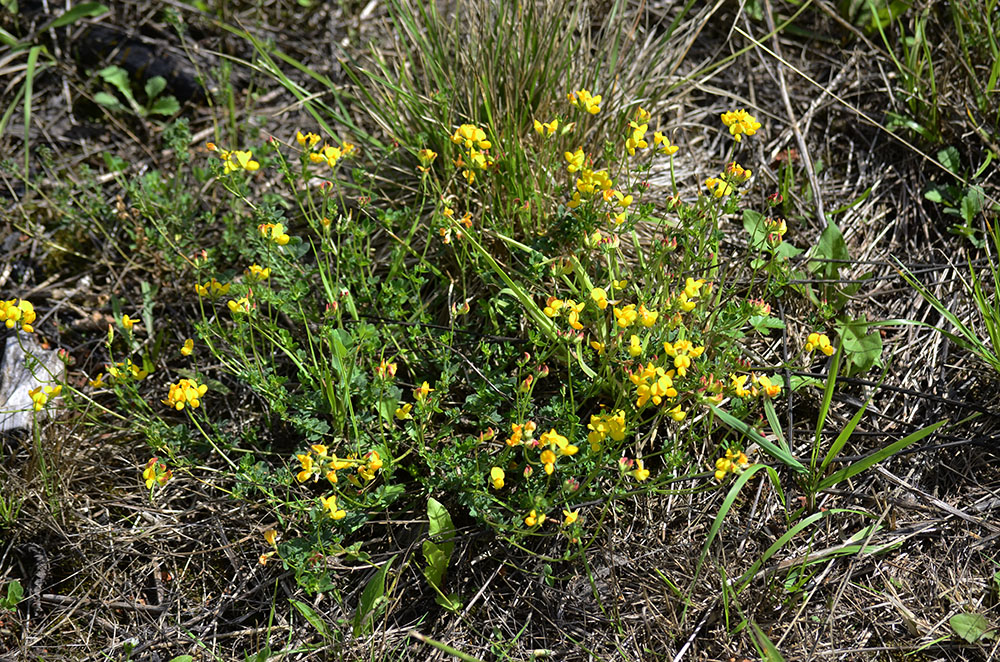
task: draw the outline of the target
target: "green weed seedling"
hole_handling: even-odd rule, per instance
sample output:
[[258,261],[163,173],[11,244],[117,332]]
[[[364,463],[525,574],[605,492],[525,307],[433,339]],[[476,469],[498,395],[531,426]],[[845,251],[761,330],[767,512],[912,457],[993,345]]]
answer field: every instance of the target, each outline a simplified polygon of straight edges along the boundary
[[23,599],[23,588],[18,580],[13,580],[6,585],[6,595],[0,597],[0,609],[13,611],[18,603]]
[[462,600],[456,593],[446,595],[444,591],[444,582],[455,544],[452,539],[455,535],[456,531],[449,514],[443,505],[433,498],[428,498],[427,511],[429,522],[428,537],[440,541],[425,540],[421,546],[426,564],[423,573],[428,583],[437,594],[435,601],[449,611],[456,611],[461,608]]
[[122,104],[116,95],[102,91],[98,92],[93,96],[96,102],[114,112],[131,112],[141,118],[157,115],[170,117],[180,111],[180,104],[173,95],[161,95],[166,87],[166,79],[161,76],[155,76],[146,81],[144,88],[146,103],[141,105],[136,99],[132,90],[128,72],[124,69],[115,65],[102,68],[98,73],[102,80],[116,90],[125,100],[128,105]]

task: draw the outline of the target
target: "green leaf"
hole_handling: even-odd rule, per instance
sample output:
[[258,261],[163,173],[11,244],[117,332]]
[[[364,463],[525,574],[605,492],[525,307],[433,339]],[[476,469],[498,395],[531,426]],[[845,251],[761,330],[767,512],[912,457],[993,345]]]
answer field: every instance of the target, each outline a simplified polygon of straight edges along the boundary
[[190,655],[179,655],[168,661],[171,662],[193,662],[194,658]]
[[762,250],[766,245],[766,240],[768,232],[765,226],[765,216],[758,212],[746,208],[743,213],[743,226],[750,235],[750,248],[754,250]]
[[973,186],[968,189],[961,201],[961,217],[970,225],[982,210],[984,202],[984,192],[979,186]]
[[326,624],[316,610],[311,606],[298,600],[290,599],[290,602],[299,612],[321,635],[325,639],[329,639],[329,631]]
[[95,2],[86,2],[78,4],[55,19],[45,28],[41,31],[51,28],[59,28],[71,24],[84,17],[93,17],[102,15],[108,12],[108,8],[102,4]]
[[971,613],[963,613],[952,616],[949,620],[949,624],[957,635],[970,644],[975,643],[981,639],[992,639],[996,637],[995,629],[982,615]]
[[101,105],[109,108],[114,111],[120,111],[125,110],[125,107],[121,104],[117,98],[110,94],[105,92],[97,92],[94,96],[94,101]]
[[785,659],[777,648],[767,635],[759,628],[755,622],[751,622],[751,628],[753,632],[762,653],[764,662],[785,662]]
[[23,594],[23,588],[18,580],[14,580],[7,584],[7,595],[0,603],[4,608],[12,609],[22,600]]
[[843,341],[843,348],[853,368],[849,373],[855,374],[868,371],[875,365],[881,365],[882,342],[880,333],[876,331],[868,333],[869,323],[865,320],[859,319],[837,326]]
[[823,260],[808,263],[809,270],[821,275],[824,279],[835,279],[839,277],[839,268],[850,259],[846,243],[838,226],[834,223],[830,222],[823,231],[818,242],[812,252],[811,257]]
[[[440,592],[455,544],[453,540],[444,541],[439,543],[428,540],[421,546],[427,566],[424,570],[424,574],[431,586]],[[442,504],[433,498],[428,498],[427,512],[429,523],[428,535],[432,538],[449,538],[454,535],[455,529],[450,515]]]
[[354,616],[353,633],[355,637],[371,633],[373,620],[375,614],[384,601],[385,587],[385,579],[388,571],[395,559],[395,555],[379,568],[366,585]]
[[166,87],[166,79],[162,76],[153,76],[145,84],[144,89],[149,100],[151,100],[158,96]]
[[158,99],[148,108],[148,114],[153,115],[172,116],[180,111],[180,105],[177,99],[172,94]]
[[751,441],[757,444],[767,453],[798,473],[808,473],[807,467],[785,450],[777,446],[763,436],[744,421],[723,410],[713,406],[712,411],[725,425],[749,437]]
[[873,465],[890,457],[911,444],[928,436],[949,421],[944,419],[937,423],[927,426],[880,450],[875,452],[856,462],[836,472],[821,482],[817,487],[817,491],[825,490],[868,469]]
[[112,85],[122,93],[128,97],[132,96],[129,80],[128,72],[124,69],[118,66],[112,65],[100,70],[99,74],[104,81]]
[[936,203],[941,204],[945,203],[945,199],[942,193],[942,189],[936,188],[932,188],[925,191],[924,195],[925,199]]
[[961,167],[960,155],[957,149],[953,145],[940,150],[937,154],[938,161],[948,169],[952,174],[959,175]]

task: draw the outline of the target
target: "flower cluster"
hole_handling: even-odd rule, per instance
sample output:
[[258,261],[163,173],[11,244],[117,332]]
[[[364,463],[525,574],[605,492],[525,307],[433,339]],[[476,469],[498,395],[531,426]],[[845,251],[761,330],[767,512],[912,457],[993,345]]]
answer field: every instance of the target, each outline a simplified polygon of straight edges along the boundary
[[511,425],[512,433],[510,437],[505,442],[507,446],[512,447],[527,443],[531,441],[537,426],[535,422],[528,421],[523,424],[518,424],[514,423]]
[[464,168],[463,175],[469,184],[474,183],[476,177],[475,170],[483,170],[494,165],[488,151],[493,146],[488,139],[484,130],[472,124],[462,124],[450,138],[453,143],[460,146],[464,151],[455,162],[456,168]]
[[751,464],[744,452],[740,451],[727,450],[724,457],[717,459],[715,463],[715,478],[720,481],[724,480],[726,476],[730,473],[738,476],[744,472]]
[[654,133],[654,145],[663,155],[672,155],[678,151],[679,147],[671,144],[670,140],[661,132],[658,131]]
[[195,290],[199,297],[207,297],[214,300],[229,293],[232,284],[224,284],[212,277],[212,280],[203,284],[195,284]]
[[605,412],[591,416],[590,422],[587,427],[590,431],[588,435],[588,441],[593,452],[599,451],[604,440],[610,436],[613,441],[623,441],[625,434],[625,411],[620,409],[610,414]]
[[175,384],[170,385],[167,398],[161,402],[179,411],[183,410],[186,405],[195,410],[201,404],[200,400],[204,396],[208,389],[207,385],[198,383],[195,379],[182,378]]
[[566,300],[562,300],[555,297],[549,297],[546,302],[543,312],[548,317],[553,318],[564,312],[566,313],[568,322],[571,328],[578,331],[583,329],[583,325],[580,321],[580,313],[582,313],[585,307],[585,302],[577,302],[571,299]]
[[337,495],[333,494],[328,497],[321,497],[320,501],[323,508],[331,518],[336,521],[346,517],[346,511],[338,507],[337,502]]
[[724,125],[728,127],[730,133],[738,143],[740,142],[743,134],[751,137],[762,126],[753,116],[748,114],[743,108],[735,111],[731,111],[721,114],[721,119]]
[[687,375],[687,369],[691,367],[692,359],[700,357],[703,353],[705,348],[702,346],[694,346],[690,341],[682,339],[672,343],[666,340],[663,344],[665,353],[674,359],[673,364],[676,370],[678,376],[682,377]]
[[582,89],[575,92],[571,92],[567,94],[567,98],[573,106],[583,109],[591,115],[597,114],[600,110],[600,104],[602,100],[602,95],[592,95],[587,89]]
[[705,287],[706,292],[711,290],[711,284],[707,284],[704,279],[693,279],[689,277],[686,280],[684,289],[678,296],[676,300],[677,304],[683,312],[691,312],[696,306],[696,301],[701,295],[702,288]]
[[673,378],[675,374],[674,370],[668,371],[650,361],[638,371],[629,373],[629,379],[636,388],[636,407],[641,409],[651,399],[654,405],[660,405],[664,399],[671,399],[676,397],[678,393],[674,387]]
[[123,362],[117,362],[112,366],[106,366],[108,372],[111,377],[118,381],[127,381],[129,380],[140,381],[144,379],[148,376],[149,372],[143,368],[133,363],[132,359],[127,359]]
[[172,477],[172,470],[168,469],[165,463],[160,462],[158,457],[152,457],[147,463],[142,473],[142,477],[145,482],[146,488],[152,490],[154,485],[164,486]]
[[439,155],[432,150],[427,148],[423,148],[418,151],[417,156],[421,164],[417,169],[426,174],[429,170],[431,165],[437,157]]
[[258,226],[258,230],[263,237],[281,246],[287,245],[290,240],[290,236],[286,233],[286,229],[284,225],[280,223],[273,224],[271,223],[265,223]]
[[831,356],[835,351],[828,336],[824,334],[813,332],[808,337],[804,348],[807,353],[811,353],[817,349],[827,356]]
[[300,464],[300,470],[296,475],[296,479],[300,482],[306,482],[311,478],[315,482],[322,476],[331,484],[337,484],[339,481],[337,472],[349,468],[356,468],[356,474],[352,473],[345,478],[357,488],[363,487],[359,477],[367,483],[373,480],[377,471],[385,466],[378,452],[373,450],[366,454],[360,460],[355,456],[349,456],[345,458],[338,458],[336,454],[330,454],[327,446],[320,444],[312,444],[306,453],[295,454]]
[[243,272],[248,280],[254,282],[261,282],[267,280],[270,276],[271,272],[270,268],[261,267],[259,264],[252,264]]
[[62,385],[50,386],[38,386],[34,389],[29,390],[29,397],[32,399],[34,412],[41,411],[46,405],[49,400],[59,395],[62,390]]
[[6,328],[11,329],[17,326],[27,333],[31,333],[35,330],[32,325],[37,317],[32,304],[29,301],[21,299],[11,299],[13,300],[0,301],[0,321],[4,322]]
[[[762,394],[772,398],[777,396],[781,390],[780,384],[772,383],[768,376],[752,373],[748,375],[740,375],[730,374],[730,389],[736,396],[744,399],[751,398],[755,398]],[[748,379],[751,387],[747,388]]]
[[317,148],[320,138],[318,135],[311,133],[302,134],[299,130],[296,135],[296,140],[300,146],[308,150],[308,157],[310,162],[316,164],[325,162],[330,168],[334,168],[341,159],[349,157],[354,152],[356,148],[353,144],[345,142],[339,147],[325,143],[321,147]]
[[539,442],[540,446],[545,447],[540,456],[540,460],[546,474],[551,475],[554,470],[556,461],[558,456],[572,456],[578,452],[578,447],[569,443],[567,438],[558,434],[554,428],[548,432],[542,433],[539,438]]
[[536,119],[533,123],[534,130],[538,135],[547,137],[555,133],[559,127],[559,119],[554,119],[550,122],[543,123]]
[[223,174],[228,175],[239,170],[244,170],[250,172],[254,172],[258,170],[260,166],[259,162],[253,160],[251,151],[245,151],[237,150],[231,151],[218,148],[215,144],[208,142],[205,147],[210,151],[217,152],[220,158],[223,162]]

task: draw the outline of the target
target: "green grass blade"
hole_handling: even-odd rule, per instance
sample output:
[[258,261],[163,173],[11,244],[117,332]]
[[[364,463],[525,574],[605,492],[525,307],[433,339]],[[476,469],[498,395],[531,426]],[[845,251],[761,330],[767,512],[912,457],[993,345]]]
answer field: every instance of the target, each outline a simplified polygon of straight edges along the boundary
[[814,469],[818,458],[818,451],[820,444],[820,437],[829,411],[836,382],[843,353],[842,347],[843,343],[843,336],[838,336],[837,346],[828,373],[827,381],[817,420],[813,451],[813,456],[810,464]]
[[829,476],[818,485],[817,491],[827,489],[866,470],[875,464],[893,455],[907,446],[928,436],[947,423],[949,419],[944,419],[936,423],[925,427],[882,449],[877,451]]
[[25,74],[24,95],[24,176],[26,181],[29,176],[30,152],[30,127],[32,110],[33,84],[38,57],[42,47],[40,46],[34,46],[29,51]]
[[804,465],[789,452],[768,440],[744,421],[717,407],[711,406],[713,413],[727,426],[745,435],[762,448],[765,452],[795,471],[803,474],[808,473],[808,468]]
[[764,399],[764,407],[766,416],[772,431],[774,433],[781,448],[791,456],[792,453],[788,443],[782,432],[781,425],[772,401],[769,399]]

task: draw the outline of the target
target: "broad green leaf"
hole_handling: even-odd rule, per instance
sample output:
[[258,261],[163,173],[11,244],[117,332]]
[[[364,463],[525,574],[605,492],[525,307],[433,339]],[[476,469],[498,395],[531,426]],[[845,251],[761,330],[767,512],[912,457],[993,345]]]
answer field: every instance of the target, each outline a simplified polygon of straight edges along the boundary
[[388,571],[395,559],[395,555],[379,568],[366,585],[354,616],[353,629],[354,636],[359,636],[370,633],[374,615],[382,604],[385,592],[385,579]]
[[968,189],[962,199],[960,212],[962,217],[966,222],[971,224],[982,210],[984,201],[984,194],[982,189],[977,186],[973,186]]
[[13,608],[22,600],[23,594],[23,588],[19,581],[14,580],[7,584],[7,594],[3,601],[3,606],[9,608]]
[[948,169],[952,174],[959,175],[961,168],[961,162],[958,150],[953,145],[940,150],[937,154],[938,161]]
[[193,662],[194,658],[190,655],[179,655],[168,661],[171,662]]
[[162,76],[153,76],[145,84],[144,88],[148,99],[151,100],[158,96],[166,87],[166,79]]
[[866,372],[876,365],[881,365],[882,342],[881,335],[878,331],[868,332],[869,326],[867,320],[859,319],[840,325],[838,329],[843,339],[843,348],[854,369],[851,373]]
[[749,245],[752,250],[762,250],[766,245],[766,240],[768,233],[764,223],[765,216],[758,212],[746,208],[743,213],[743,226],[750,235]]
[[180,111],[180,104],[174,96],[170,95],[157,99],[148,109],[148,114],[153,115],[171,116]]
[[95,102],[112,110],[117,111],[125,110],[125,107],[121,104],[117,98],[110,94],[105,92],[97,92],[94,96],[94,100]]
[[112,65],[100,70],[99,74],[103,80],[112,85],[122,93],[127,96],[132,96],[129,80],[128,72],[124,69],[118,66]]
[[949,624],[958,636],[967,642],[971,644],[975,643],[982,639],[992,639],[996,637],[996,628],[991,625],[982,615],[973,613],[963,613],[952,616],[949,620]]
[[102,15],[108,12],[108,8],[102,4],[95,2],[86,2],[78,4],[58,17],[45,29],[62,27],[71,24],[84,17],[93,17]]
[[329,638],[329,631],[326,624],[316,610],[310,605],[295,599],[289,599],[290,602],[296,609],[325,639]]
[[819,274],[826,279],[838,279],[839,270],[850,258],[844,238],[838,226],[834,223],[830,222],[823,231],[818,242],[812,252],[811,257],[823,260],[808,263],[808,268],[815,273]]
[[[427,565],[424,570],[424,574],[430,584],[440,592],[454,546],[454,541],[448,540],[438,543],[428,540],[423,542],[422,550]],[[434,498],[429,498],[427,509],[429,524],[428,536],[432,538],[449,538],[454,535],[455,530],[451,517],[444,506]]]

